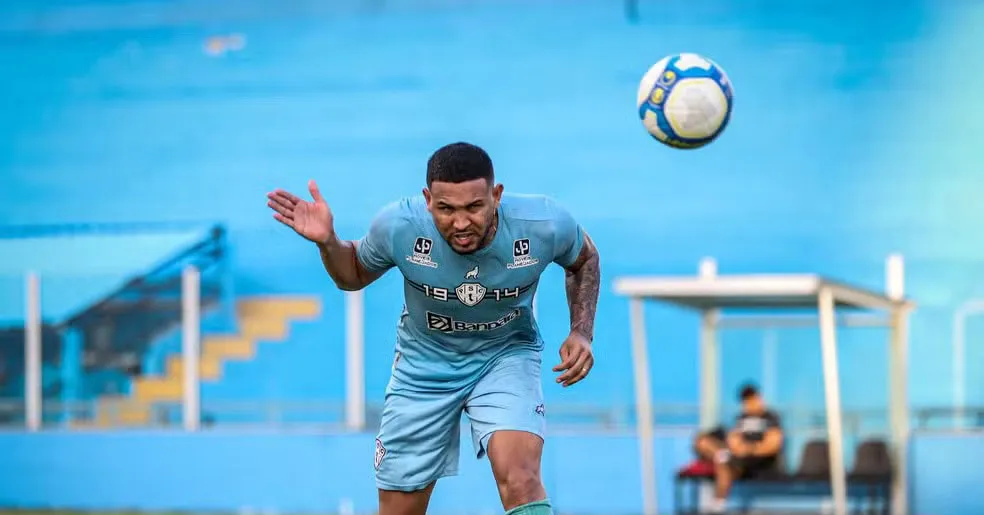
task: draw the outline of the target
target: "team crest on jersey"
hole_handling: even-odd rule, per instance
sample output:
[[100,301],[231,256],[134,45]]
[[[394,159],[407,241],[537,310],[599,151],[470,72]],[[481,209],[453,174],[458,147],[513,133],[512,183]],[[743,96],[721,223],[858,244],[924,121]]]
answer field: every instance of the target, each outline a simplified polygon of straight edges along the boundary
[[530,240],[526,238],[514,240],[513,251],[513,262],[506,265],[508,269],[513,269],[526,267],[535,265],[538,263],[538,259],[530,255],[531,251]]
[[380,439],[378,437],[375,441],[374,466],[375,469],[378,470],[383,459],[387,452]]
[[417,237],[413,247],[412,255],[406,257],[407,261],[415,264],[432,268],[438,268],[438,264],[432,260],[431,253],[433,246],[433,242],[431,239],[422,237]]
[[459,301],[469,307],[472,307],[480,303],[484,298],[487,291],[486,287],[479,283],[462,283],[454,290]]

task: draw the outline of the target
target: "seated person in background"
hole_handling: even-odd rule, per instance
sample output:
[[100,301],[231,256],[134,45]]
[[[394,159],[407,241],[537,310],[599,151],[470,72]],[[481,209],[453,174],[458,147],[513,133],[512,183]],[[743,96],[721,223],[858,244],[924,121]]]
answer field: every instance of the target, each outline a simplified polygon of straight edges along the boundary
[[734,479],[751,479],[778,473],[779,457],[783,449],[783,435],[778,414],[768,408],[756,387],[749,384],[740,390],[741,410],[734,428],[726,434],[723,427],[700,434],[695,445],[696,451],[701,458],[713,463],[715,471],[715,497],[711,513],[722,513],[725,509],[727,496]]

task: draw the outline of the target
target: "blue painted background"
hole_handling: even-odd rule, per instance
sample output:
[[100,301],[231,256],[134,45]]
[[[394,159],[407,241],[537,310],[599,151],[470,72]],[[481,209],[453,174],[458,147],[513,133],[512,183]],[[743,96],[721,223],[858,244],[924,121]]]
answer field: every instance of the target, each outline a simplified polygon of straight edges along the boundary
[[[984,294],[984,240],[978,237],[984,210],[978,135],[984,132],[984,106],[973,93],[984,87],[977,30],[984,24],[984,7],[972,1],[832,2],[642,2],[640,22],[628,24],[618,2],[432,2],[428,8],[409,3],[378,9],[356,1],[316,7],[304,3],[153,3],[65,1],[3,3],[0,23],[0,225],[159,221],[223,223],[230,231],[236,294],[317,294],[324,302],[323,318],[298,327],[287,343],[261,348],[255,361],[230,365],[223,381],[204,390],[205,400],[340,400],[342,295],[332,289],[314,249],[271,221],[263,195],[277,186],[301,192],[308,178],[318,179],[344,237],[359,238],[379,205],[422,188],[425,160],[436,147],[453,140],[466,139],[488,148],[506,190],[551,193],[571,208],[601,248],[604,278],[597,325],[597,366],[584,386],[564,391],[543,377],[549,403],[616,407],[632,401],[626,302],[610,293],[613,278],[628,273],[695,273],[700,257],[715,256],[723,273],[817,271],[881,289],[885,255],[900,251],[907,260],[907,291],[920,305],[911,322],[910,397],[914,406],[946,406],[952,402],[951,319],[958,304]],[[638,78],[658,58],[680,50],[706,53],[727,70],[736,87],[735,116],[721,140],[695,153],[657,146],[643,131],[632,105]],[[695,404],[697,388],[694,319],[670,310],[649,311],[654,399],[660,403]],[[842,397],[851,410],[885,405],[884,332],[863,330],[841,334]],[[823,406],[816,333],[804,330],[779,333],[777,405],[809,409]],[[367,291],[367,396],[379,402],[387,379],[400,280],[392,274]],[[746,379],[761,379],[761,332],[724,335],[723,399]],[[560,272],[545,275],[538,306],[551,357],[567,331],[567,316]],[[99,437],[50,436],[37,444],[54,456],[79,447],[102,457],[85,463],[115,481],[136,480],[116,475]],[[916,503],[927,513],[963,513],[937,496],[946,475],[916,476]],[[18,285],[25,263],[2,270],[0,305],[6,313],[23,310]],[[969,345],[968,403],[984,403],[981,347]],[[245,35],[246,48],[217,57],[202,52],[207,36],[230,33]],[[339,465],[274,461],[271,469],[349,470],[357,458],[327,447]],[[214,506],[218,492],[194,498],[179,485],[147,499]],[[132,445],[199,445],[197,437],[127,436]],[[914,446],[915,463],[934,453],[957,460],[948,442],[934,439]],[[280,460],[278,448],[316,444],[272,435],[255,453]],[[248,437],[214,436],[217,468]],[[76,300],[92,273],[67,271],[68,297]],[[52,463],[25,456],[18,466],[45,471]],[[108,249],[135,258],[143,253],[131,245]],[[984,324],[969,325],[969,341],[980,340]],[[313,482],[310,499],[288,501],[322,506]],[[626,471],[635,471],[634,460],[617,456]],[[250,479],[273,486],[281,475]],[[272,486],[238,491],[266,495]],[[72,497],[50,482],[47,492]],[[288,503],[271,492],[264,503]]]

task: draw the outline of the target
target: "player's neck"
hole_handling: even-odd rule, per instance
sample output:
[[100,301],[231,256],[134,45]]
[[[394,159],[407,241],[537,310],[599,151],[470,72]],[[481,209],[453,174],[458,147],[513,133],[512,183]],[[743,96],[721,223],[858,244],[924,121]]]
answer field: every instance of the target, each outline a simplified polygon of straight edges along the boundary
[[496,209],[493,215],[493,218],[489,228],[478,249],[479,250],[483,249],[487,247],[491,244],[494,239],[497,232],[498,224],[499,220],[498,213],[498,209]]

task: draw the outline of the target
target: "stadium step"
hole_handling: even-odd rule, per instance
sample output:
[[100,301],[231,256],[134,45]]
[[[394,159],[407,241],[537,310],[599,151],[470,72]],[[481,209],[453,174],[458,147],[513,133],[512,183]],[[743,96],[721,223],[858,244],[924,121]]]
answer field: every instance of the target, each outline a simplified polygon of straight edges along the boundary
[[170,375],[163,377],[157,377],[141,378],[135,381],[132,396],[136,400],[145,402],[166,401],[178,401],[182,399],[183,385],[180,376],[176,376]]
[[[199,362],[199,373],[201,380],[213,380],[218,379],[221,374],[222,368],[222,358],[213,356],[202,356]],[[184,373],[185,364],[182,356],[172,356],[168,358],[167,372],[167,376],[173,378],[182,378]]]
[[243,318],[256,317],[295,318],[311,318],[320,314],[320,301],[315,298],[291,297],[256,297],[243,300],[236,305],[239,316]]
[[[239,321],[239,334],[229,335],[205,335],[202,340],[202,352],[200,360],[200,372],[202,381],[221,381],[223,363],[235,360],[240,361],[253,359],[258,341],[282,341],[288,337],[291,321],[316,318],[321,312],[320,298],[283,296],[248,297],[237,302],[237,314]],[[162,377],[142,377],[134,380],[131,395],[127,397],[112,396],[100,399],[95,416],[94,425],[101,427],[114,426],[145,426],[151,423],[155,405],[159,403],[174,403],[182,401],[184,364],[181,354],[168,356],[166,364],[166,375]]]
[[210,358],[213,359],[230,359],[234,358],[243,359],[250,359],[254,356],[255,348],[254,341],[246,337],[224,336],[213,336],[205,338],[202,347],[202,359]]

